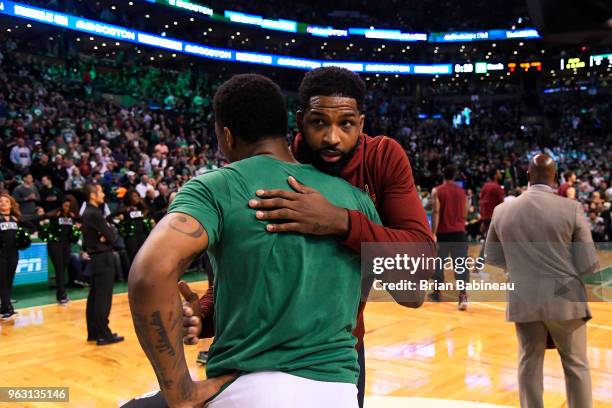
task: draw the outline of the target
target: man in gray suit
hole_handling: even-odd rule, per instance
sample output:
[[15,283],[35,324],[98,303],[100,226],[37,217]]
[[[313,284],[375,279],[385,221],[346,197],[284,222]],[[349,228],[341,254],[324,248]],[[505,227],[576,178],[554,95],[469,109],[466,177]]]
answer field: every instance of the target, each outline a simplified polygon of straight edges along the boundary
[[514,283],[514,291],[508,291],[507,320],[515,322],[519,346],[519,362],[518,377],[521,408],[543,408],[543,365],[547,336],[551,336],[561,358],[565,376],[568,404],[570,408],[592,408],[591,382],[586,350],[586,321],[591,318],[582,276],[594,272],[598,267],[597,253],[581,205],[576,201],[555,195],[556,165],[552,158],[545,154],[538,154],[529,162],[529,188],[524,194],[495,208],[486,243],[486,258],[488,263],[504,268],[508,274],[509,282]]

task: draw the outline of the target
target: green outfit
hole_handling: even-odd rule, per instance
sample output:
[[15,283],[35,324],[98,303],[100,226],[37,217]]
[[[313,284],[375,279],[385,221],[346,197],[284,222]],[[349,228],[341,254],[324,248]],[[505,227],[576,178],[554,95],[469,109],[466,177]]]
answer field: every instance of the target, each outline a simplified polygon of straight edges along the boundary
[[194,178],[179,191],[168,211],[189,214],[199,221],[208,233],[209,241],[208,250],[215,274],[215,322],[216,338],[210,350],[206,376],[215,377],[238,370],[243,372],[278,371],[319,381],[355,383],[358,375],[357,354],[353,335],[360,296],[360,256],[341,246],[334,237],[321,237],[290,233],[270,233],[265,230],[267,222],[259,221],[247,204],[257,189],[290,189],[286,179],[291,175],[304,184],[316,189],[332,203],[345,208],[359,210],[376,222],[380,221],[373,204],[367,195],[343,180],[320,173],[313,166],[280,161],[268,156],[256,156]]

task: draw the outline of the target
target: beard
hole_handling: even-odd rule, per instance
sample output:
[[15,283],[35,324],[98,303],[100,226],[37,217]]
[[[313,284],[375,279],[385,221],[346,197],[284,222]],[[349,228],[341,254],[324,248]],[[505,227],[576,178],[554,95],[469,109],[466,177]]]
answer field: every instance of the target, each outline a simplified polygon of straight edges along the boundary
[[332,176],[340,176],[342,171],[354,156],[356,151],[360,144],[360,138],[357,138],[357,142],[352,149],[345,153],[341,151],[341,159],[334,163],[330,163],[323,160],[321,156],[321,152],[329,148],[325,148],[314,150],[310,147],[304,138],[303,148],[304,150],[305,156],[309,163],[313,165],[317,169],[322,172]]

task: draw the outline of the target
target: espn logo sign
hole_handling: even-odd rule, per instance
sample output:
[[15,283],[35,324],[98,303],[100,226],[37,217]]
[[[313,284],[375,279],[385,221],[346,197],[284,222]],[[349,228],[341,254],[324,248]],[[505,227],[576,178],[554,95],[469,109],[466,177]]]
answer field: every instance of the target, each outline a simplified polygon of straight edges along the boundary
[[38,272],[42,272],[42,258],[30,258],[28,259],[20,259],[17,266],[16,273],[21,273],[28,272],[26,273]]

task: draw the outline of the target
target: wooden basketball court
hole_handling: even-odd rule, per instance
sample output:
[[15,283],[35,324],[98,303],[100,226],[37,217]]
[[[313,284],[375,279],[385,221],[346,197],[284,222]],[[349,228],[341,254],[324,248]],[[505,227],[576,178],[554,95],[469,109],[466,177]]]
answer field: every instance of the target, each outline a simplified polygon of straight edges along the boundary
[[[517,342],[513,325],[505,322],[504,303],[472,302],[466,312],[457,311],[455,302],[427,303],[420,309],[407,309],[387,301],[369,302],[365,313],[366,326],[367,395],[366,408],[419,407],[455,407],[518,406],[517,373]],[[21,386],[70,387],[70,402],[62,404],[43,403],[21,404],[0,403],[0,407],[115,407],[133,397],[158,388],[154,373],[139,345],[133,329],[126,293],[114,296],[110,327],[127,338],[123,343],[101,347],[86,342],[85,301],[74,301],[66,306],[52,305],[22,309],[17,320],[0,324],[0,386]],[[612,303],[592,302],[590,306],[594,317],[588,324],[588,351],[596,407],[612,407]],[[563,371],[556,351],[548,350],[544,368],[545,404],[547,408],[565,407]],[[209,345],[203,341],[197,346],[186,347],[186,356],[193,378],[205,378],[204,369],[195,363],[197,352]],[[191,285],[202,294],[207,286],[206,281]]]

